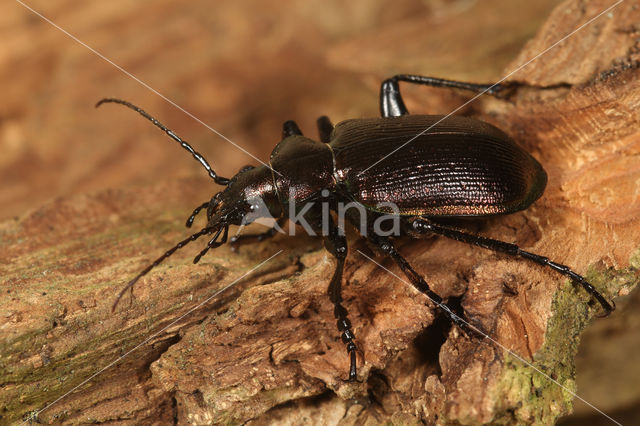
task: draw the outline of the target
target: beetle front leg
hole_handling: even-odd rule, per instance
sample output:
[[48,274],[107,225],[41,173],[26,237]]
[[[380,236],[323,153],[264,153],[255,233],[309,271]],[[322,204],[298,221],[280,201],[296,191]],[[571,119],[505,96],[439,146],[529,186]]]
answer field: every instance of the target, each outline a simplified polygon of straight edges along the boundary
[[194,221],[196,217],[199,213],[200,211],[208,207],[211,201],[207,201],[202,204],[194,209],[194,210],[190,216],[187,220],[185,225],[188,229],[192,226]]
[[281,228],[284,223],[286,219],[280,218],[273,227],[264,232],[260,233],[252,234],[246,234],[236,235],[230,238],[229,244],[234,248],[239,244],[241,245],[249,242],[253,240],[260,242],[273,237]]
[[447,317],[468,335],[483,338],[487,335],[478,325],[472,325],[453,311],[443,300],[439,295],[434,292],[430,288],[422,276],[415,271],[404,257],[400,255],[389,239],[385,237],[373,236],[369,238],[379,249],[384,254],[389,256],[395,261],[414,287],[419,291],[427,296],[436,306],[442,310]]
[[478,93],[486,93],[492,95],[499,93],[505,86],[497,84],[476,84],[416,75],[396,75],[382,82],[380,93],[380,111],[382,117],[398,117],[409,113],[403,101],[399,88],[399,81],[416,84],[420,84],[435,87],[450,88],[454,88],[472,91]]
[[334,305],[334,315],[337,321],[337,327],[340,332],[342,341],[345,345],[350,358],[349,381],[356,381],[357,377],[356,364],[356,354],[357,348],[354,342],[355,336],[351,329],[351,324],[348,318],[348,313],[345,307],[341,304],[342,300],[341,289],[343,271],[348,250],[345,236],[331,220],[330,224],[329,234],[324,237],[324,244],[326,249],[336,258],[337,264],[328,289],[328,294],[331,301]]
[[579,284],[592,296],[597,300],[605,311],[606,316],[615,309],[615,304],[609,302],[588,282],[580,275],[576,273],[566,266],[552,261],[546,257],[522,250],[517,245],[489,238],[474,235],[452,228],[440,225],[425,219],[418,218],[412,221],[410,233],[417,234],[433,233],[441,235],[451,239],[485,248],[490,250],[524,258],[547,267],[568,277],[575,283]]

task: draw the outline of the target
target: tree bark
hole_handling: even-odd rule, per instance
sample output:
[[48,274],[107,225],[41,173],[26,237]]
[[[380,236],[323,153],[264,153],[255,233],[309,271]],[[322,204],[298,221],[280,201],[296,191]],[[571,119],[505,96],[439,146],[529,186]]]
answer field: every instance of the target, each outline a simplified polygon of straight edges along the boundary
[[[345,382],[349,360],[338,334],[326,289],[335,264],[316,238],[277,235],[273,240],[232,250],[227,245],[217,249],[192,266],[191,260],[203,245],[192,244],[155,269],[124,297],[114,314],[110,310],[116,294],[133,275],[187,234],[176,226],[202,201],[203,178],[186,179],[60,198],[20,218],[0,224],[0,266],[6,310],[0,330],[4,344],[0,352],[5,422],[27,419],[59,397],[66,396],[37,417],[44,423],[68,422],[177,423],[182,424],[300,422],[308,420],[321,424],[380,422],[409,423],[551,423],[571,410],[575,390],[575,359],[580,335],[598,310],[583,290],[540,266],[440,238],[423,241],[399,240],[399,249],[441,297],[459,301],[467,317],[481,323],[493,340],[471,339],[443,320],[426,298],[358,253],[375,254],[355,233],[349,236],[350,250],[345,273],[343,295],[359,346],[358,383]],[[503,217],[455,223],[476,233],[513,243],[567,265],[588,278],[607,298],[622,301],[637,283],[640,264],[640,91],[637,36],[640,10],[626,1],[507,79],[514,84],[507,97],[474,101],[466,111],[503,129],[543,164],[550,179],[544,196],[526,211]],[[555,9],[541,29],[506,70],[515,69],[609,6],[607,1],[565,1]],[[419,111],[423,92],[409,90],[408,108]],[[329,61],[357,52],[356,43],[331,53]],[[444,95],[432,103],[455,107],[462,96]],[[85,380],[123,355],[123,359],[84,385]],[[377,257],[376,261],[399,275],[391,261]],[[233,287],[208,300],[231,283]]]

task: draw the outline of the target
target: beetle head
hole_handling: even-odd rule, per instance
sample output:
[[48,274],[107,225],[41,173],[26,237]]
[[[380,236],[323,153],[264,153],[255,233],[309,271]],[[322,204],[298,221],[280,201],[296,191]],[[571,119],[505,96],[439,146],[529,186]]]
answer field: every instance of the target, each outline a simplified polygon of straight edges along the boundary
[[276,219],[281,217],[283,212],[276,193],[271,170],[265,166],[260,167],[245,167],[232,178],[225,189],[212,197],[207,210],[208,225],[213,228],[224,227],[231,225],[247,225],[261,219]]

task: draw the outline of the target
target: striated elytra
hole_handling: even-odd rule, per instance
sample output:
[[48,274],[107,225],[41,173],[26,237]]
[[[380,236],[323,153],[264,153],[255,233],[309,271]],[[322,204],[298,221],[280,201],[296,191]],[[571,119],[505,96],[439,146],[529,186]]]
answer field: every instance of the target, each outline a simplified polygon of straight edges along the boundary
[[[143,276],[181,247],[205,235],[212,235],[205,248],[194,259],[195,264],[209,250],[227,242],[236,243],[273,237],[287,219],[304,226],[308,231],[323,237],[325,247],[336,260],[336,268],[328,287],[329,299],[333,305],[337,326],[350,358],[349,380],[357,379],[355,336],[341,297],[342,275],[347,254],[347,241],[343,233],[344,223],[333,218],[337,216],[354,226],[383,254],[393,259],[414,286],[429,297],[447,317],[467,334],[487,336],[481,328],[466,321],[429,287],[425,280],[396,250],[393,240],[403,235],[418,238],[434,234],[532,261],[567,276],[582,287],[609,313],[615,307],[587,281],[568,267],[542,256],[525,251],[513,244],[480,236],[443,224],[440,219],[447,217],[486,216],[513,213],[527,208],[542,195],[548,177],[540,164],[497,127],[475,119],[455,116],[409,115],[399,90],[399,82],[454,88],[495,95],[502,90],[502,86],[467,83],[414,75],[398,75],[382,82],[380,97],[381,117],[343,121],[334,127],[325,115],[317,120],[320,142],[304,137],[294,120],[283,123],[283,140],[273,149],[268,165],[244,167],[231,179],[218,176],[206,160],[185,141],[141,109],[125,101],[110,98],[101,100],[97,105],[110,102],[125,105],[141,114],[186,149],[201,163],[215,183],[225,187],[194,210],[186,224],[190,228],[199,212],[206,209],[207,225],[172,248],[144,269],[123,288],[113,305],[114,310],[123,294]],[[247,224],[264,217],[276,219],[276,225],[264,233],[229,237],[229,226]],[[379,226],[383,219],[394,226]]]
[[[530,155],[517,146],[506,134],[490,124],[466,117],[452,116],[440,122],[441,116],[405,115],[395,118],[347,120],[337,125],[330,144],[335,158],[335,173],[354,199],[373,209],[379,203],[387,201],[397,205],[401,215],[452,216],[479,216],[503,213],[512,213],[526,208],[542,195],[547,179],[542,166]],[[399,143],[415,137],[410,143],[395,152]],[[394,152],[373,168],[366,169],[374,162]],[[420,132],[428,128],[428,132],[417,137]]]

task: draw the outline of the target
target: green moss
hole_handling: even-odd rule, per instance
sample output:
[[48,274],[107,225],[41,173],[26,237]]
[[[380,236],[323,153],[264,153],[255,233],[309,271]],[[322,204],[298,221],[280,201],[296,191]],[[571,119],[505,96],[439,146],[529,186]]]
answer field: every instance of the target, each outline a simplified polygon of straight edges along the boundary
[[[512,354],[504,354],[504,370],[502,378],[496,389],[498,396],[495,400],[503,402],[495,411],[501,415],[496,416],[495,422],[505,424],[535,422],[541,424],[554,424],[558,418],[571,412],[573,400],[577,390],[575,380],[575,360],[580,340],[580,335],[598,311],[599,305],[590,306],[590,300],[583,290],[566,281],[565,285],[557,291],[552,302],[553,315],[548,321],[544,345],[535,353],[532,365],[525,363]],[[609,300],[623,288],[630,289],[638,284],[637,271],[640,260],[640,250],[631,257],[631,265],[628,269],[599,271],[591,267],[586,278]]]
[[[97,368],[122,355],[139,343],[139,335],[148,333],[140,333],[140,329],[146,326],[146,321],[141,321],[133,326],[102,334],[93,339],[86,339],[60,353],[45,364],[36,368],[30,362],[24,363],[12,362],[9,357],[16,354],[39,354],[39,348],[46,343],[46,333],[52,329],[50,325],[27,334],[22,335],[15,339],[0,352],[0,359],[9,361],[0,365],[0,372],[4,383],[12,383],[16,392],[7,393],[4,403],[8,413],[13,416],[3,420],[13,420],[29,406],[34,413],[96,372]],[[66,333],[72,333],[78,326],[72,322],[67,326]],[[87,351],[87,348],[101,348],[108,344],[104,350],[95,350]],[[121,342],[131,342],[124,347]],[[154,319],[160,321],[160,314]],[[101,321],[100,317],[94,320]]]

